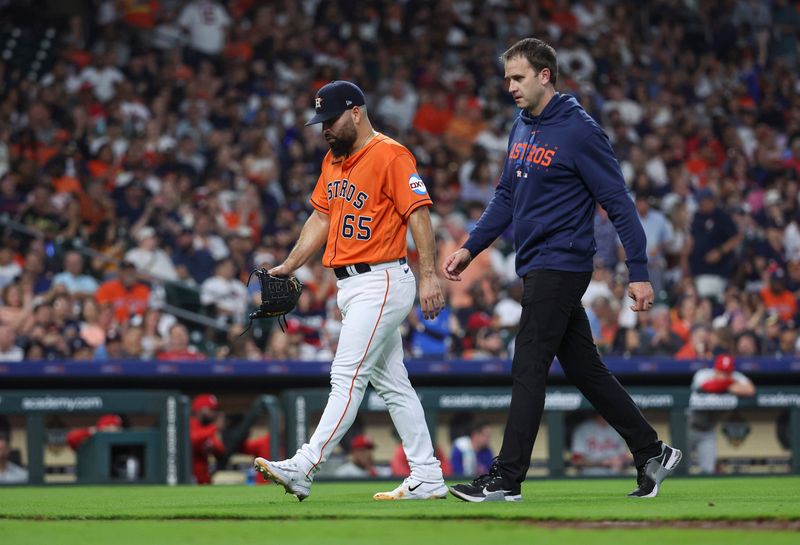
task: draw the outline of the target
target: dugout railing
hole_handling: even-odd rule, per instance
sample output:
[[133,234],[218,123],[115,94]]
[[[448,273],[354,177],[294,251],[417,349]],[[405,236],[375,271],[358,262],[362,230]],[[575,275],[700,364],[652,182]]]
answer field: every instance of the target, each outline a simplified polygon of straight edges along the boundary
[[54,391],[28,390],[0,390],[0,415],[22,415],[25,421],[27,448],[27,467],[29,474],[28,484],[45,484],[44,450],[46,439],[45,419],[48,415],[99,414],[106,413],[148,415],[155,415],[155,426],[146,429],[124,430],[118,433],[98,433],[87,441],[88,445],[80,448],[78,454],[88,458],[77,464],[86,477],[78,482],[109,482],[108,468],[111,448],[119,445],[138,446],[144,451],[142,477],[135,482],[144,483],[180,484],[191,482],[190,449],[188,424],[189,416],[189,402],[187,397],[176,391],[141,390],[112,392],[93,390],[60,390]]

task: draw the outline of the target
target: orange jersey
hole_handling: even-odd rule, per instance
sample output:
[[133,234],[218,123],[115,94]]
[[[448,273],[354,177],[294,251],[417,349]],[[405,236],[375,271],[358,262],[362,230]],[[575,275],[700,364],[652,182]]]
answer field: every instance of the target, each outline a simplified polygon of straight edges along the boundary
[[334,158],[330,151],[324,158],[320,177],[309,201],[315,209],[329,216],[330,224],[323,262],[326,267],[337,267],[359,263],[376,264],[406,257],[407,249],[406,237],[408,216],[420,206],[430,206],[432,202],[423,182],[416,170],[416,162],[410,151],[397,142],[379,133],[358,152],[346,158]]

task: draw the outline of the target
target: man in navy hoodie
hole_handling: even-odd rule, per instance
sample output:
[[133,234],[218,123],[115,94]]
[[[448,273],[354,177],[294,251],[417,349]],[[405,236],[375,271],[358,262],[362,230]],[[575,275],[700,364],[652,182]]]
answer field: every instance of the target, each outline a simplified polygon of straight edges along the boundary
[[530,38],[519,41],[502,55],[509,90],[521,112],[512,129],[505,165],[494,196],[463,246],[445,260],[443,272],[448,279],[456,282],[472,259],[513,223],[517,274],[524,279],[523,309],[512,368],[512,398],[501,451],[490,472],[467,484],[454,485],[450,491],[464,501],[521,501],[521,486],[529,467],[531,454],[544,407],[546,379],[553,357],[557,356],[566,375],[627,442],[638,470],[638,486],[629,497],[656,497],[661,483],[679,463],[681,452],[659,441],[656,433],[624,389],[599,358],[581,298],[591,279],[595,249],[593,222],[596,201],[600,203],[616,228],[625,250],[634,311],[647,311],[653,306],[654,294],[648,278],[645,235],[624,183],[622,173],[605,133],[572,97],[554,92],[558,73],[555,49],[542,41]]

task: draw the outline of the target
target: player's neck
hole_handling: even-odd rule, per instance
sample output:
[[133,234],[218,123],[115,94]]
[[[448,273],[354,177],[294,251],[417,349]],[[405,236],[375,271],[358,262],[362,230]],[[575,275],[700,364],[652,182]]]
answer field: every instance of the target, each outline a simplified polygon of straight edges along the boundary
[[370,125],[364,132],[364,134],[359,135],[354,145],[348,154],[348,157],[355,155],[359,151],[375,136],[378,134]]

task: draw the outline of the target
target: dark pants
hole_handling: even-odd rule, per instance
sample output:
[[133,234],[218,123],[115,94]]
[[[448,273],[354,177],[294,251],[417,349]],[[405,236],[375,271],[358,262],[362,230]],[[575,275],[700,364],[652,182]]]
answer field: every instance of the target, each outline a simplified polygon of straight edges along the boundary
[[548,270],[535,270],[525,276],[520,327],[516,340],[512,371],[513,382],[511,403],[502,446],[498,459],[498,466],[505,482],[509,484],[523,482],[529,467],[532,450],[544,409],[546,378],[553,359],[556,355],[567,377],[615,430],[624,438],[632,452],[637,467],[660,453],[660,445],[655,431],[644,417],[629,395],[601,361],[593,340],[586,312],[581,304],[581,299],[591,278],[591,274]]

